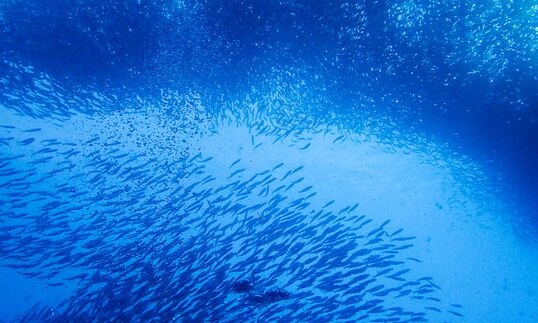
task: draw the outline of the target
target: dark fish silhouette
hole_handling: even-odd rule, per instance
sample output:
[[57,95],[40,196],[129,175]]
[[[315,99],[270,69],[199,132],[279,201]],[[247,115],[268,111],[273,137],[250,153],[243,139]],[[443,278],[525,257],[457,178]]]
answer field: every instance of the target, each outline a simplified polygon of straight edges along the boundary
[[280,301],[288,299],[291,295],[289,293],[281,289],[278,289],[274,290],[270,290],[263,293],[263,297],[265,301],[266,302],[271,303]]
[[232,290],[236,293],[244,293],[252,291],[253,287],[253,283],[248,280],[241,280],[234,282],[232,285]]

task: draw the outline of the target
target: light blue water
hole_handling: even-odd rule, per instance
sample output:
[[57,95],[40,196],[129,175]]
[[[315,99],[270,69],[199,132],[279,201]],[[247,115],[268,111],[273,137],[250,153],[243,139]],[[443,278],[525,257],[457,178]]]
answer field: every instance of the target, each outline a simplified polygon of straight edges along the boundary
[[535,2],[382,1],[330,2],[264,1],[46,1],[3,1],[0,10],[0,321],[42,321],[315,322],[535,322],[538,311],[537,195],[538,130],[536,125],[538,6]]

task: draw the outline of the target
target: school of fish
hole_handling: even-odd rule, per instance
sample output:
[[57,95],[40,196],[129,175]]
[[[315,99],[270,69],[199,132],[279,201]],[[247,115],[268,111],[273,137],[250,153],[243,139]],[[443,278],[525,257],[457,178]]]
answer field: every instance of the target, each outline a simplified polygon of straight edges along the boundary
[[[413,256],[413,236],[406,235],[405,228],[394,227],[389,219],[379,222],[360,212],[360,201],[340,209],[316,192],[315,178],[306,178],[303,166],[288,162],[284,150],[280,162],[265,169],[252,169],[244,158],[232,158],[223,168],[215,164],[217,156],[198,150],[199,141],[210,133],[218,135],[218,124],[244,123],[249,129],[255,155],[259,146],[257,137],[270,137],[274,146],[284,137],[302,138],[292,149],[304,150],[313,149],[307,133],[327,132],[323,120],[307,121],[300,115],[277,118],[269,113],[245,117],[231,106],[226,106],[218,113],[194,111],[197,99],[184,100],[169,98],[167,115],[175,127],[167,127],[162,139],[168,146],[151,147],[128,137],[152,136],[151,129],[142,135],[140,128],[107,124],[109,132],[72,133],[64,129],[76,120],[98,123],[125,118],[131,113],[151,123],[150,111],[143,109],[140,97],[130,100],[131,110],[118,108],[127,101],[91,92],[72,93],[37,72],[12,63],[10,73],[1,79],[0,114],[8,117],[0,121],[0,266],[14,269],[25,277],[41,280],[51,287],[74,286],[74,292],[55,308],[38,303],[17,319],[24,322],[157,321],[197,322],[386,322],[429,321],[439,313],[450,313],[455,319],[463,316],[461,305],[444,303],[434,277],[415,275],[412,268],[421,265],[421,260]],[[345,140],[345,135],[336,134],[333,142]]]

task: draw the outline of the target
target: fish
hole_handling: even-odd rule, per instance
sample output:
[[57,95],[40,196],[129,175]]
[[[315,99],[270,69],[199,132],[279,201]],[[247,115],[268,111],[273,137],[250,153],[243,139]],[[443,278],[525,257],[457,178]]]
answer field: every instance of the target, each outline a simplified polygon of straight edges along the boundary
[[333,204],[334,202],[335,204],[335,200],[332,200],[330,201],[323,206],[322,208],[324,209]]
[[303,189],[299,191],[299,193],[303,193],[308,191],[314,187],[310,185],[311,186],[308,186]]
[[[118,134],[104,140],[92,133],[77,141],[57,139],[52,146],[41,145],[42,133],[36,132],[28,154],[0,156],[0,174],[9,174],[9,182],[0,192],[0,199],[18,206],[5,212],[0,227],[0,240],[12,266],[20,266],[21,275],[42,279],[51,284],[78,285],[54,311],[54,321],[73,321],[81,317],[93,321],[145,320],[156,317],[163,320],[222,321],[246,322],[257,319],[261,321],[354,321],[396,318],[400,321],[427,320],[434,311],[426,308],[443,308],[441,303],[427,298],[441,295],[442,291],[433,286],[435,278],[426,276],[416,281],[416,262],[412,258],[413,245],[398,235],[379,234],[394,231],[393,222],[386,220],[376,228],[372,216],[353,214],[360,203],[356,201],[334,211],[331,206],[339,202],[336,198],[325,203],[323,191],[316,192],[316,185],[304,187],[304,183],[312,180],[302,166],[289,168],[285,157],[264,167],[248,166],[249,177],[240,175],[248,172],[236,153],[231,153],[221,170],[218,166],[219,156],[197,150],[169,156],[127,148],[117,143],[107,148],[106,143],[122,142]],[[44,304],[20,315],[22,321],[50,321],[50,309]],[[394,309],[382,301],[386,298],[402,300],[400,309]],[[301,125],[297,124],[287,140],[300,140]],[[28,138],[18,133],[15,143]],[[290,128],[274,134],[283,137]],[[76,141],[74,146],[63,144]]]
[[304,146],[298,149],[302,150],[305,150],[310,147],[311,143],[309,143]]
[[460,313],[455,311],[449,310],[447,310],[447,312],[454,315],[459,317],[463,317],[463,314]]
[[244,293],[249,292],[253,290],[253,285],[251,281],[244,279],[243,280],[239,280],[233,283],[232,286],[232,291],[235,293]]
[[28,145],[34,142],[35,140],[35,138],[27,138],[27,139],[20,141],[19,144],[24,145]]
[[240,158],[236,160],[232,163],[230,165],[228,168],[231,168],[238,164],[241,160],[241,158]]
[[42,131],[42,128],[30,128],[32,129],[23,130],[23,132],[29,133],[33,132],[37,132]]
[[344,138],[344,135],[342,135],[333,140],[333,144],[340,140]]
[[282,162],[278,164],[273,167],[271,171],[274,171],[283,166],[285,164]]
[[243,168],[238,170],[237,170],[232,173],[228,176],[228,179],[233,177],[238,174],[243,172],[247,169]]
[[272,303],[284,300],[290,298],[290,293],[284,290],[280,289],[273,289],[271,290],[265,291],[262,296],[263,296],[264,302]]

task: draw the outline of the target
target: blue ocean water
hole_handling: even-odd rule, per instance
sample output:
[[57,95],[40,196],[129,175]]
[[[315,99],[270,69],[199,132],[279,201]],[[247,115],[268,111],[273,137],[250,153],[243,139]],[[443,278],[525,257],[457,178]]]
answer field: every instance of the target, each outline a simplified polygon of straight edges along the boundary
[[373,1],[246,1],[169,0],[155,1],[5,0],[0,3],[0,322],[143,322],[147,321],[210,322],[529,322],[538,321],[538,125],[538,3],[534,1],[435,1],[409,0]]

